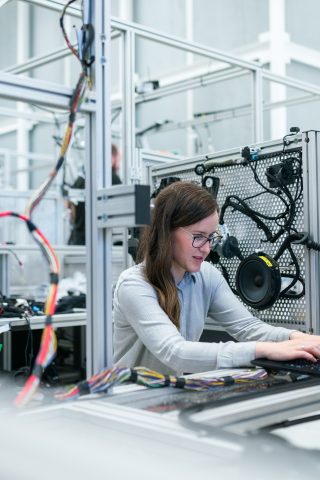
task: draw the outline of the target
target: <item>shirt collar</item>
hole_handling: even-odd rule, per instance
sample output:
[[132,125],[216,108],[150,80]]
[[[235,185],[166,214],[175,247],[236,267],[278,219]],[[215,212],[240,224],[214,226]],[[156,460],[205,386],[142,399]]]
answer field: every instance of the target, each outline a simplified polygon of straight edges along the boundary
[[186,283],[189,283],[192,279],[193,283],[196,283],[196,275],[194,273],[186,272],[185,273],[182,279],[177,284],[178,287],[180,287]]

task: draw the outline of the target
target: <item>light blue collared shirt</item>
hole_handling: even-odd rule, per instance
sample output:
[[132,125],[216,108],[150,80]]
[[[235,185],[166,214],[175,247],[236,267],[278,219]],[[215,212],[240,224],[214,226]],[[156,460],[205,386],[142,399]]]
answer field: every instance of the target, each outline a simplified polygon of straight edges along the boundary
[[[136,265],[124,271],[120,276],[115,290],[114,301],[114,363],[129,367],[142,366],[167,374],[193,373],[215,369],[248,366],[255,357],[256,341],[280,341],[289,339],[292,330],[280,327],[274,327],[263,322],[250,313],[232,292],[220,272],[211,263],[203,262],[200,271],[192,274],[187,272],[177,286],[181,310],[179,331],[173,324],[167,315],[160,307],[155,289],[145,279],[142,264]],[[212,318],[240,343],[230,341],[223,343],[198,342],[204,328],[205,321],[208,316]]]

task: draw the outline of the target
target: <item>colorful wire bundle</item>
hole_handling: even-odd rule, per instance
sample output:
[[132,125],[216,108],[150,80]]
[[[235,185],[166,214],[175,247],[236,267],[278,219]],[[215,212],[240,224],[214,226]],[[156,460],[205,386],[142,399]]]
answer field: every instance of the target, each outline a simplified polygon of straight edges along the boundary
[[52,324],[52,316],[55,310],[60,268],[58,259],[52,247],[49,242],[43,234],[34,224],[29,218],[24,215],[9,211],[0,212],[0,218],[3,217],[13,216],[25,222],[32,236],[39,246],[43,254],[49,265],[50,273],[50,284],[49,293],[45,304],[46,324],[42,336],[39,352],[37,356],[33,370],[24,387],[16,398],[15,403],[18,407],[24,405],[31,397],[35,391],[40,381],[41,375],[43,371],[50,363],[55,356],[56,348],[56,339]]
[[71,97],[69,107],[69,118],[64,137],[60,148],[59,157],[56,165],[49,175],[47,179],[41,184],[39,188],[35,190],[28,203],[26,209],[25,214],[30,218],[33,211],[47,192],[58,173],[64,162],[66,154],[70,145],[77,111],[83,100],[86,89],[88,85],[91,86],[91,80],[88,74],[88,69],[92,64],[94,60],[93,56],[88,57],[89,52],[93,38],[93,29],[92,25],[83,25],[82,28],[85,41],[83,42],[81,54],[72,46],[64,27],[64,17],[68,7],[76,0],[70,0],[63,9],[60,19],[60,24],[64,38],[69,48],[79,61],[82,69],[76,86]]
[[56,394],[55,397],[60,400],[65,400],[71,398],[75,398],[84,395],[92,393],[100,393],[106,391],[113,386],[129,381],[131,376],[131,369],[127,368],[113,367],[113,368],[104,370],[99,373],[94,375],[87,380],[82,381],[65,392]]
[[75,0],[71,0],[64,6],[60,19],[60,25],[62,32],[63,36],[68,47],[73,54],[80,62],[80,57],[78,51],[74,48],[69,39],[65,30],[64,25],[64,17],[68,8],[71,4],[75,2]]
[[68,47],[72,53],[80,62],[84,71],[91,66],[94,61],[94,56],[90,54],[90,48],[93,41],[94,35],[94,30],[92,24],[88,23],[85,23],[84,14],[82,17],[83,23],[81,29],[81,42],[78,38],[78,50],[74,48],[69,39],[64,26],[64,17],[69,6],[77,0],[70,0],[63,9],[60,19],[60,25],[62,32],[63,36]]
[[59,156],[57,163],[45,181],[41,184],[39,188],[34,191],[28,203],[25,211],[25,215],[30,218],[34,209],[39,203],[50,187],[57,175],[64,162],[66,154],[70,145],[75,121],[76,113],[85,93],[87,82],[87,77],[85,72],[81,72],[80,76],[70,101],[70,111],[68,123],[60,149]]
[[211,390],[218,387],[251,382],[264,379],[267,375],[266,371],[262,369],[251,369],[240,372],[230,376],[212,377],[213,378],[167,376],[143,367],[128,368],[122,367],[112,367],[114,368],[104,370],[88,379],[81,382],[65,392],[57,394],[55,397],[60,400],[73,399],[91,393],[99,393],[108,391],[112,387],[127,382],[131,382],[151,388],[171,387],[184,389],[192,391],[198,391]]
[[60,23],[62,30],[68,46],[81,63],[82,70],[77,83],[70,100],[69,109],[69,118],[64,137],[60,148],[59,157],[56,165],[50,173],[48,177],[32,195],[27,205],[24,215],[9,211],[0,212],[0,217],[12,216],[24,221],[35,241],[37,242],[49,265],[50,273],[50,286],[48,295],[45,306],[45,312],[46,318],[45,327],[42,335],[40,347],[32,373],[14,402],[16,406],[21,406],[27,403],[32,396],[40,382],[41,376],[44,369],[50,364],[56,353],[57,343],[55,333],[52,324],[52,316],[55,311],[60,269],[58,258],[49,242],[39,229],[31,222],[31,217],[34,209],[40,202],[50,187],[58,172],[64,162],[66,154],[70,145],[77,111],[84,97],[87,85],[91,83],[88,73],[88,69],[94,61],[94,57],[87,58],[93,38],[93,29],[92,25],[83,25],[83,39],[81,55],[72,47],[64,29],[63,22],[64,16],[69,5],[76,0],[72,0],[67,3],[62,12]]

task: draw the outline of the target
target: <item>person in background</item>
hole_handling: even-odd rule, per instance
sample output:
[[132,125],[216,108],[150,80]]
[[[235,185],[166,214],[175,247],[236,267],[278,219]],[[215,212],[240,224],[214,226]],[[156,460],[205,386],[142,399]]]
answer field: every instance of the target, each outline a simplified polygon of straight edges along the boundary
[[[201,186],[183,181],[173,183],[162,190],[156,197],[152,215],[151,225],[145,228],[140,244],[140,258],[142,262],[126,270],[120,276],[114,293],[114,361],[116,365],[129,367],[142,366],[166,374],[194,373],[216,369],[249,366],[252,359],[264,357],[276,360],[302,358],[315,362],[320,356],[320,337],[285,328],[268,325],[252,315],[233,293],[219,270],[209,263],[204,261],[216,239],[219,219],[217,203],[211,194]],[[199,342],[207,316],[214,319],[238,342],[230,341],[223,343]]]
[[118,148],[115,144],[112,144],[112,185],[116,185],[122,183],[118,173],[120,168],[121,162],[121,156],[120,152]]
[[[70,235],[68,241],[68,245],[85,245],[85,201],[78,201],[77,203],[67,200],[67,207],[69,210],[69,219],[71,227]],[[73,189],[85,189],[85,180],[83,177],[79,176],[76,180],[72,186]]]
[[[68,245],[85,245],[85,201],[80,201],[76,203],[71,201],[67,201],[67,207],[70,212],[70,216],[71,232],[68,241]],[[120,152],[118,148],[115,144],[112,144],[111,152],[112,156],[112,185],[120,184],[122,183],[118,173],[121,163],[121,156]],[[72,188],[77,189],[85,189],[85,179],[82,177],[78,177],[75,182],[72,186]]]

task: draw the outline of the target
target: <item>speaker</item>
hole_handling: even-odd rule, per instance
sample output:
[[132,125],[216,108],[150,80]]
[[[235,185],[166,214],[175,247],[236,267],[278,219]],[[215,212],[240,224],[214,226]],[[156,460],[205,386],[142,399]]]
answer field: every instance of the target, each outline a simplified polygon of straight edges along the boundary
[[246,304],[258,310],[263,310],[272,306],[279,297],[281,288],[281,276],[278,263],[271,257],[262,252],[253,254],[245,258],[240,264],[236,273],[236,289],[240,298]]

